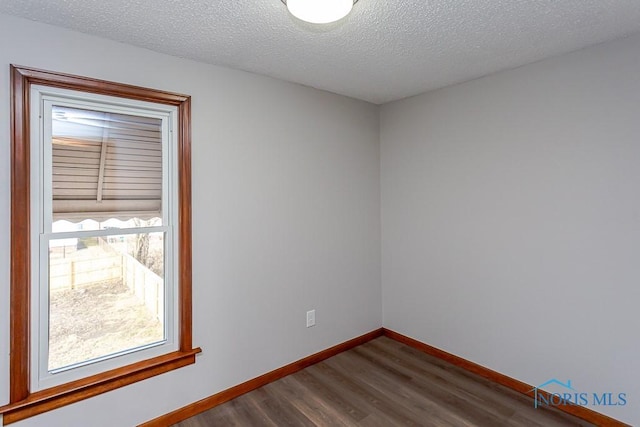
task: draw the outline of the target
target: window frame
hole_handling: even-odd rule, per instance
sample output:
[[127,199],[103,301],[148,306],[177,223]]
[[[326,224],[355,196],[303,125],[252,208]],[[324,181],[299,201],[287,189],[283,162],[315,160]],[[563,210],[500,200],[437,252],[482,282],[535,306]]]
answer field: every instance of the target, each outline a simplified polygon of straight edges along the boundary
[[[201,349],[192,345],[192,292],[191,287],[192,265],[191,208],[191,101],[190,96],[79,76],[19,66],[11,65],[11,207],[10,350],[10,403],[0,408],[4,425],[17,421],[194,363]],[[30,392],[31,294],[31,235],[32,231],[30,198],[31,160],[30,152],[31,138],[31,89],[33,85],[63,89],[173,106],[177,107],[177,160],[178,172],[177,240],[174,244],[177,250],[178,304],[178,350],[35,392]]]
[[[32,253],[32,276],[40,279],[32,281],[31,297],[31,389],[36,391],[48,388],[98,373],[177,350],[177,323],[175,318],[179,279],[174,275],[177,255],[173,242],[177,240],[176,218],[177,196],[177,173],[176,137],[177,110],[176,106],[110,97],[36,85],[31,86],[31,218],[40,218],[39,225],[33,220],[31,245]],[[46,267],[49,261],[49,242],[61,237],[127,235],[162,231],[166,248],[163,252],[165,272],[164,279],[164,340],[108,354],[51,372],[47,367],[47,357],[50,346],[48,309],[49,305],[49,273]],[[130,227],[114,230],[98,230],[54,232],[51,228],[53,224],[53,163],[52,128],[51,124],[53,107],[59,105],[160,119],[162,130],[163,174],[162,206],[161,210],[162,226]],[[33,185],[36,181],[42,185]]]

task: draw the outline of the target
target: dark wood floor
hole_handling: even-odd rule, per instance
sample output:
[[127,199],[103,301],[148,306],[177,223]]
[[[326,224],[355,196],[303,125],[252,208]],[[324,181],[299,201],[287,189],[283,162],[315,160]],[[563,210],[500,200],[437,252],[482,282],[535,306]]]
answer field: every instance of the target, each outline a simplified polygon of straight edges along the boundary
[[587,426],[592,425],[559,411],[546,408],[534,409],[532,399],[489,381],[386,337],[381,337],[319,363],[175,425],[179,427],[230,426],[451,426]]

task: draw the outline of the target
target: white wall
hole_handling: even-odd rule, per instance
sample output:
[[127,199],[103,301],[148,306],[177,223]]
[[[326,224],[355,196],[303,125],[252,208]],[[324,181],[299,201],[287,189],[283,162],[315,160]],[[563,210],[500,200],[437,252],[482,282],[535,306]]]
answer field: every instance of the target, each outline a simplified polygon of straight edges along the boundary
[[[0,405],[8,401],[9,228],[10,224],[9,67],[11,63],[191,94],[193,113],[194,344],[204,349],[196,364],[21,422],[15,426],[127,426],[143,422],[303,357],[372,330],[381,326],[378,111],[376,106],[305,87],[242,72],[200,64],[45,25],[0,15],[0,246]],[[317,309],[317,327],[305,329],[305,311],[312,308]]]
[[627,392],[629,402],[625,408],[599,408],[603,412],[636,425],[640,423],[640,344],[638,339],[640,284],[640,35],[382,106],[381,113],[382,267],[384,326],[534,385],[550,379],[572,380],[574,387],[583,392]]

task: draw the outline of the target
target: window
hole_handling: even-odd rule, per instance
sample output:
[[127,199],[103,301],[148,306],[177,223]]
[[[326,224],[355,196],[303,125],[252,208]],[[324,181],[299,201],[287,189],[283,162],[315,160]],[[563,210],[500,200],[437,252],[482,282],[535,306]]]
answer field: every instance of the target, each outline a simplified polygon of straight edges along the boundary
[[32,222],[31,255],[32,277],[38,277],[31,284],[32,305],[31,318],[31,389],[35,391],[105,370],[104,366],[115,367],[178,349],[174,321],[177,281],[173,274],[176,253],[173,249],[176,188],[172,171],[176,168],[173,132],[176,107],[131,100],[122,105],[122,100],[98,95],[34,85],[31,89],[31,217],[40,219]]
[[191,335],[190,122],[190,98],[186,96],[68,75],[12,66],[12,229],[10,403],[1,409],[6,424],[195,362],[199,348],[192,348]]

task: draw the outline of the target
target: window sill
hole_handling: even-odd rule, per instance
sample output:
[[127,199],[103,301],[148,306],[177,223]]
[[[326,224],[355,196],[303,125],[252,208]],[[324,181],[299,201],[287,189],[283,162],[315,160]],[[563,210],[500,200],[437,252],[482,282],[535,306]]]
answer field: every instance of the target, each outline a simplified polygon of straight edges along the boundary
[[195,363],[196,354],[201,352],[200,347],[187,351],[178,351],[95,375],[65,384],[30,394],[26,399],[0,407],[0,414],[3,414],[3,424],[5,425],[107,392],[151,377]]

